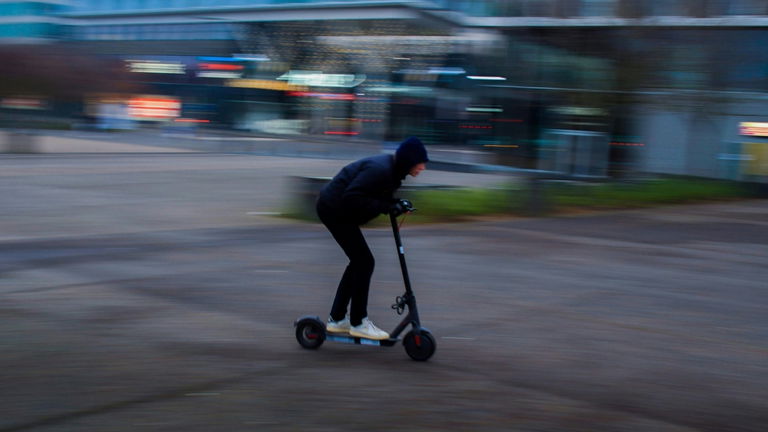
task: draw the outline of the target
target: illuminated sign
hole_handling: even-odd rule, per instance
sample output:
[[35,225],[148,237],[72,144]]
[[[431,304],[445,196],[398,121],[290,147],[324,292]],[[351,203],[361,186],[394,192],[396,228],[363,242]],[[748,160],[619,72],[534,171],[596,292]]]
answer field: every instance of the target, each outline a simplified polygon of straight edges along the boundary
[[265,55],[261,54],[233,54],[233,57],[206,56],[202,57],[198,57],[198,60],[208,62],[231,62],[254,61],[268,61],[271,59]]
[[607,110],[600,108],[587,107],[573,106],[561,106],[553,108],[553,111],[563,115],[574,116],[603,116],[607,115]]
[[768,137],[768,123],[764,122],[740,122],[739,127],[739,131],[740,135],[753,136]]
[[150,120],[159,121],[172,119],[180,116],[181,108],[181,103],[178,99],[160,96],[140,96],[131,98],[128,102],[128,113],[130,118],[138,120]]
[[329,100],[356,100],[356,96],[353,94],[322,93],[313,92],[297,91],[293,91],[288,94],[289,96],[304,97],[315,97],[320,99]]
[[244,69],[244,66],[235,64],[208,63],[200,63],[198,67],[202,70],[213,70],[236,71],[240,71]]
[[495,81],[505,81],[506,79],[505,77],[497,76],[467,76],[468,79],[473,80]]
[[502,113],[503,109],[502,108],[494,107],[468,107],[464,109],[468,112],[481,112],[498,113]]
[[276,79],[281,80],[288,81],[288,83],[295,85],[321,87],[339,87],[350,88],[358,85],[365,81],[366,75],[334,74],[325,74],[319,71],[298,71],[289,71]]
[[129,72],[140,73],[167,74],[184,74],[186,70],[185,65],[179,62],[166,62],[147,60],[126,60],[127,65]]
[[228,63],[221,63],[203,62],[198,64],[199,71],[196,76],[203,78],[209,78],[232,79],[241,78],[245,68],[243,65]]
[[197,77],[204,78],[209,78],[230,79],[236,79],[241,77],[242,73],[237,72],[217,71],[201,71],[197,73]]
[[305,87],[291,84],[286,82],[261,79],[231,79],[225,85],[229,87],[248,88],[283,91],[300,91],[305,89]]

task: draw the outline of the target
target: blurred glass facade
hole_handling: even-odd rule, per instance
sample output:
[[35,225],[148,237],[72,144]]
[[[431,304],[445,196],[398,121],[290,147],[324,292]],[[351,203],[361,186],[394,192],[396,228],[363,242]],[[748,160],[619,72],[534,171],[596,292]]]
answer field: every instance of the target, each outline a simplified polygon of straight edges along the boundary
[[593,0],[491,0],[485,1],[463,0],[443,0],[433,2],[440,6],[474,16],[497,17],[629,17],[652,16],[701,16],[754,15],[766,15],[768,5],[762,0]]
[[63,23],[58,17],[59,14],[67,10],[67,3],[59,1],[8,1],[0,3],[0,41],[13,42],[26,42],[43,40],[60,37]]
[[[490,17],[583,17],[596,16],[600,17],[621,16],[716,16],[739,15],[766,15],[766,3],[762,0],[568,0],[433,0],[431,1],[404,1],[398,3],[411,3],[423,8],[441,8],[464,13],[471,16]],[[217,7],[270,7],[337,4],[356,5],[367,5],[385,2],[366,0],[343,0],[332,2],[325,0],[222,0],[214,2],[207,0],[81,0],[72,3],[73,11],[80,13],[109,13],[142,10],[162,11]]]
[[[768,4],[763,0],[437,0],[433,1],[139,0],[88,0],[70,3],[1,3],[4,19],[20,14],[56,12],[70,21],[63,36],[67,44],[95,55],[121,60],[133,81],[162,104],[180,102],[179,117],[206,125],[266,133],[341,136],[390,142],[414,133],[433,145],[458,145],[493,153],[498,163],[584,175],[619,175],[640,171],[736,178],[760,171],[764,135],[742,136],[739,124],[768,122]],[[89,100],[114,102],[114,95],[89,95]]]
[[[202,8],[236,6],[256,7],[265,6],[298,5],[311,3],[320,4],[324,4],[331,3],[326,0],[221,0],[217,1],[205,0],[82,0],[73,5],[76,12],[107,12],[141,10],[168,10],[172,9],[187,10],[191,8]],[[335,3],[357,3],[361,4],[370,3],[372,1],[349,0],[343,0]]]
[[205,23],[201,24],[144,24],[132,25],[128,24],[87,26],[76,30],[73,36],[79,40],[230,40],[234,38],[232,24],[224,23]]

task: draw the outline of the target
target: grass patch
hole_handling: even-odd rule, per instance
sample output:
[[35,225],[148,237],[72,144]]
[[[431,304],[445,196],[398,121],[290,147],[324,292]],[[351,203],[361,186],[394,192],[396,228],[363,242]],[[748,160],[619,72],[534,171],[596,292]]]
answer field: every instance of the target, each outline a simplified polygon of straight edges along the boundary
[[[753,192],[743,184],[738,182],[696,178],[673,177],[631,182],[588,183],[578,182],[543,182],[535,201],[528,187],[488,189],[470,189],[427,190],[413,192],[409,197],[420,210],[412,216],[414,222],[454,221],[481,216],[506,215],[559,214],[580,211],[640,208],[671,204],[747,198],[753,196]],[[534,200],[539,207],[534,211],[531,206]]]
[[750,191],[740,183],[720,180],[683,178],[662,178],[652,180],[633,182],[589,184],[569,183],[551,184],[544,188],[546,196],[554,210],[583,209],[615,209],[645,207],[658,205],[749,197]]
[[[664,177],[657,179],[627,182],[586,183],[580,182],[546,181],[540,183],[537,196],[533,196],[528,188],[517,184],[513,187],[485,188],[464,188],[430,189],[403,191],[399,196],[412,200],[418,211],[408,216],[409,222],[418,223],[448,222],[466,220],[484,216],[511,215],[529,216],[534,215],[551,215],[584,211],[639,208],[673,204],[749,198],[755,196],[755,191],[746,184],[732,181],[682,177]],[[294,208],[284,210],[284,216],[305,220],[317,220],[312,210],[298,211]],[[388,216],[382,215],[369,224],[376,226],[389,225]]]
[[509,189],[500,188],[494,189],[467,188],[428,190],[415,191],[408,193],[406,197],[413,201],[418,210],[412,216],[418,219],[430,219],[434,218],[453,219],[484,215],[506,213],[510,208],[510,200],[514,199],[515,195],[510,193]]

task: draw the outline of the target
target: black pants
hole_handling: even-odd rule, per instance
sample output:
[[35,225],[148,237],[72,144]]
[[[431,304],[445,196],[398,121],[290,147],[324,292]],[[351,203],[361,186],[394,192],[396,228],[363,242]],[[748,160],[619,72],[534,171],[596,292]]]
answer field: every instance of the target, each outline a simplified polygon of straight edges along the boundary
[[331,311],[330,316],[335,321],[344,319],[347,309],[351,302],[350,315],[351,325],[359,325],[367,315],[367,307],[370,282],[375,263],[373,256],[358,225],[351,222],[345,222],[326,209],[318,202],[317,210],[320,220],[327,228],[350,260],[339,283]]

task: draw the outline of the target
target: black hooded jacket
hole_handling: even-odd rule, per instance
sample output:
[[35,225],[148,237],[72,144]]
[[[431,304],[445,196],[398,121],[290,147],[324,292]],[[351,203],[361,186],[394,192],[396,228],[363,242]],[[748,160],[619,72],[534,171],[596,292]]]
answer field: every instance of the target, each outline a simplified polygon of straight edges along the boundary
[[394,191],[400,187],[401,182],[396,176],[394,166],[394,157],[390,155],[380,155],[362,159],[345,166],[321,191],[319,197],[319,205],[329,212],[340,222],[349,222],[362,225],[382,213],[386,213],[391,205]]
[[343,168],[320,192],[318,200],[318,208],[342,223],[364,224],[380,214],[388,212],[394,201],[393,194],[401,185],[402,181],[414,165],[428,161],[426,150],[421,142],[416,138],[410,138],[400,144],[395,155],[384,154],[365,158],[351,163]]

